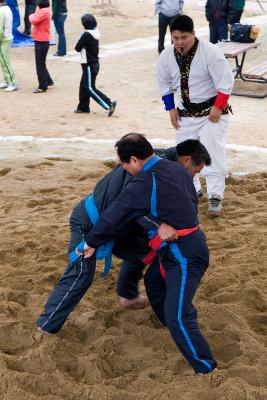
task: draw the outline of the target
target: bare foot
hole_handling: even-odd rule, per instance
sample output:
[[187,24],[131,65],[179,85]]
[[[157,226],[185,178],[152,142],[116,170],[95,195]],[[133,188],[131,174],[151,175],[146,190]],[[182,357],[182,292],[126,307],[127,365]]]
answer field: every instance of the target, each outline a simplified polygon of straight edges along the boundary
[[44,330],[40,327],[38,327],[37,331],[43,334],[50,335],[51,335],[51,333]]
[[136,298],[132,299],[127,299],[123,297],[119,297],[119,303],[122,308],[127,308],[133,305],[139,304],[143,304],[147,302],[147,301],[146,297],[142,296],[143,295],[138,295]]

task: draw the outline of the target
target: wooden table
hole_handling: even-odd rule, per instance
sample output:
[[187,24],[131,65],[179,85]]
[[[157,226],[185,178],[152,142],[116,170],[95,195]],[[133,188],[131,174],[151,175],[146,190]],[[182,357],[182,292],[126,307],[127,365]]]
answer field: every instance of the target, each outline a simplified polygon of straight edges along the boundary
[[[235,73],[235,79],[239,78],[243,81],[247,82],[262,83],[267,83],[267,79],[263,77],[256,78],[250,79],[252,78],[247,78],[243,72],[243,68],[246,55],[247,51],[257,48],[261,44],[260,42],[248,43],[242,43],[234,42],[228,41],[230,42],[220,42],[216,44],[223,52],[226,58],[234,58],[236,66],[233,70],[233,73]],[[233,92],[233,95],[250,97],[259,98],[266,98],[267,94],[260,95],[254,94],[245,93]]]

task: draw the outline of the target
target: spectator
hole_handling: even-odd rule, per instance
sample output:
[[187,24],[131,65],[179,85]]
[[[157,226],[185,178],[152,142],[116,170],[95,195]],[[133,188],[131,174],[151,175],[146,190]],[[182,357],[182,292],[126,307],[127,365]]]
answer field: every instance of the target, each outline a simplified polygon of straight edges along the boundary
[[25,29],[23,33],[26,35],[30,36],[31,34],[31,24],[29,20],[29,15],[35,12],[36,8],[36,0],[25,0],[25,10],[24,19]]
[[54,22],[55,28],[58,35],[58,47],[56,53],[52,54],[55,56],[62,57],[66,55],[66,38],[64,30],[64,26],[67,16],[67,1],[65,0],[52,0],[52,18]]
[[158,25],[159,29],[158,50],[159,55],[164,49],[164,43],[167,27],[170,26],[171,20],[176,16],[177,16],[182,13],[183,3],[184,5],[184,0],[156,0],[156,4],[155,5],[156,9],[156,13],[158,13]]
[[11,64],[10,57],[10,50],[11,42],[13,38],[12,31],[13,17],[12,12],[9,6],[7,5],[5,0],[0,0],[0,64],[3,75],[4,81],[0,83],[0,89],[4,89],[5,92],[11,92],[17,90],[16,80],[14,71]]
[[32,32],[32,37],[35,42],[35,57],[36,67],[39,85],[38,88],[33,91],[33,93],[42,93],[46,91],[48,87],[54,85],[53,81],[46,67],[46,57],[49,49],[50,31],[50,5],[49,0],[37,0],[37,9],[35,13],[30,15],[29,19],[33,27]]
[[210,41],[211,43],[215,44],[220,41],[226,41],[228,37],[228,26],[227,19],[228,21],[229,4],[229,0],[208,0],[205,7],[206,11],[206,18],[209,23]]
[[81,21],[85,31],[81,36],[76,45],[75,50],[80,53],[80,57],[82,69],[82,74],[79,91],[79,103],[74,112],[77,113],[89,113],[90,111],[89,105],[91,96],[102,108],[108,111],[109,118],[114,113],[117,102],[113,101],[95,87],[96,80],[99,70],[99,60],[98,56],[99,50],[99,40],[100,34],[97,28],[97,22],[95,18],[92,14],[86,14],[82,16]]

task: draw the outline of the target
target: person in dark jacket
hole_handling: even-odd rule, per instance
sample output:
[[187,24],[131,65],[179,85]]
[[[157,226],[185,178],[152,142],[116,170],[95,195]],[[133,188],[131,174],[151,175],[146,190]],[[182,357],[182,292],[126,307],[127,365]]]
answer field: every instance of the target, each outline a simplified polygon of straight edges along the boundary
[[210,42],[215,44],[221,41],[226,41],[228,37],[228,20],[229,4],[229,0],[207,0],[205,8],[206,12],[206,18],[209,23]]
[[[94,261],[95,248],[105,242],[112,239],[120,232],[124,230],[131,221],[148,213],[176,229],[178,239],[170,242],[162,241],[155,232],[149,232],[151,247],[155,250],[166,272],[166,290],[160,292],[158,300],[164,308],[164,322],[177,346],[196,373],[208,374],[214,371],[217,365],[209,346],[198,326],[196,310],[192,303],[196,291],[209,263],[209,254],[204,234],[199,227],[197,196],[192,177],[186,169],[177,163],[162,159],[154,154],[151,144],[143,137],[133,134],[127,134],[116,143],[117,153],[122,165],[133,177],[113,203],[102,214],[95,226],[86,234],[82,252],[77,248],[77,252],[90,262]],[[157,288],[150,278],[146,283],[154,291],[156,300]]]
[[55,28],[58,35],[58,45],[56,53],[52,54],[55,56],[61,57],[65,56],[67,51],[66,48],[66,38],[64,28],[65,23],[67,16],[67,1],[65,0],[52,0],[52,19],[54,22]]
[[[59,331],[70,313],[77,305],[92,283],[95,271],[95,259],[91,260],[70,257],[70,261],[64,273],[56,285],[47,302],[44,311],[37,320],[37,324],[40,330],[50,333],[55,333]],[[138,220],[142,225],[140,226],[134,221],[117,236],[113,248],[113,254],[124,260],[120,270],[117,287],[117,292],[120,298],[120,303],[123,307],[142,302],[142,298],[139,294],[138,283],[141,278],[144,267],[144,260],[150,251],[143,228],[160,226],[160,222],[155,222],[154,217],[148,216],[144,220]],[[119,165],[96,184],[93,194],[93,202],[91,206],[96,208],[100,216],[112,203],[116,199],[133,177]],[[182,144],[166,150],[159,149],[160,156],[178,162],[177,153],[179,157],[179,162],[193,174],[210,163],[210,157],[204,146],[195,140],[189,140]],[[69,247],[69,255],[71,256],[78,245],[93,227],[94,215],[88,216],[88,201],[92,200],[92,195],[79,202],[72,212],[70,219],[70,225],[71,235]],[[173,229],[161,223],[161,229],[165,228],[162,238],[171,240],[173,233]]]
[[31,24],[29,20],[29,15],[35,12],[36,6],[36,0],[25,0],[25,9],[24,20],[25,28],[23,33],[29,36],[31,35]]
[[226,41],[228,38],[228,24],[239,23],[244,8],[245,2],[244,0],[207,0],[205,8],[206,12],[206,18],[209,23],[210,38],[210,42],[215,44],[221,41]]
[[236,23],[240,23],[240,21],[244,8],[245,4],[245,0],[229,0],[228,20],[228,24],[232,25],[232,24]]
[[106,96],[106,95],[96,88],[96,79],[100,69],[98,53],[99,55],[99,41],[100,35],[95,17],[91,14],[86,14],[82,16],[81,21],[85,31],[81,36],[76,45],[75,50],[80,53],[80,60],[82,68],[82,75],[80,83],[79,96],[79,103],[74,112],[77,113],[89,113],[90,111],[89,105],[91,96],[102,108],[108,111],[109,118],[114,112],[117,103]]

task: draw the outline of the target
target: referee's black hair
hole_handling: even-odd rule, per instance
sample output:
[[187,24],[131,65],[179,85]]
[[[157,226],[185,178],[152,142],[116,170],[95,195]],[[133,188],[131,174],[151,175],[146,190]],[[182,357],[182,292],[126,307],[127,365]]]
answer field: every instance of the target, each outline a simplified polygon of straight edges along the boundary
[[205,146],[198,141],[198,140],[189,139],[187,140],[182,142],[177,145],[176,148],[178,157],[181,156],[191,156],[191,160],[193,165],[195,166],[199,166],[203,163],[207,166],[211,165],[211,158]]
[[143,160],[153,155],[153,147],[145,137],[144,135],[137,133],[130,133],[123,136],[115,145],[117,152],[119,158],[121,162],[129,163],[132,155],[139,159]]
[[192,18],[186,15],[180,15],[176,17],[175,17],[171,20],[170,27],[170,32],[177,30],[181,32],[184,32],[193,33],[194,29],[194,24]]

